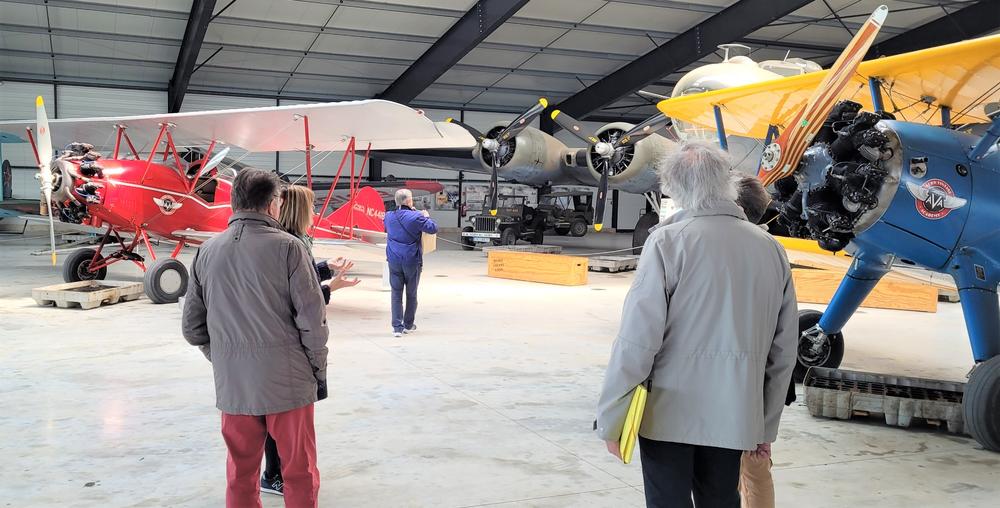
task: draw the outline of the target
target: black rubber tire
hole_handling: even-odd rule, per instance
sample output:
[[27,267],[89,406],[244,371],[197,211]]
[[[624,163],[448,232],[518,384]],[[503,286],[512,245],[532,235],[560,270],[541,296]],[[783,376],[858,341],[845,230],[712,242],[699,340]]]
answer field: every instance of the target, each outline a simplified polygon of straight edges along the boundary
[[585,219],[579,217],[572,220],[570,226],[569,232],[571,236],[576,237],[581,237],[585,236],[588,230],[588,225]]
[[[801,383],[808,369],[814,366],[832,368],[837,368],[841,364],[845,349],[843,333],[827,335],[826,354],[817,360],[803,358],[800,352],[797,352],[797,359],[793,374],[793,378],[796,383]],[[801,333],[816,325],[822,316],[821,312],[813,310],[800,310],[799,315],[799,330],[800,336],[797,348],[801,349],[805,340],[801,337]]]
[[[476,243],[470,238],[462,236],[461,239],[462,249],[466,251],[470,251],[474,249]],[[462,230],[462,232],[471,232],[475,229],[471,226],[465,226]]]
[[539,245],[543,244],[544,240],[544,230],[540,228],[536,229],[531,238],[530,243],[534,245]]
[[568,227],[566,228],[555,228],[555,231],[557,235],[562,236],[569,234],[570,230]]
[[518,238],[518,234],[515,227],[509,227],[501,231],[501,237],[500,241],[501,245],[515,245]]
[[633,231],[632,241],[633,253],[635,255],[641,254],[641,249],[650,234],[649,229],[656,225],[659,221],[659,217],[658,213],[653,212],[649,212],[640,217]]
[[89,280],[105,280],[107,273],[107,266],[95,272],[91,272],[85,268],[89,265],[97,250],[88,248],[76,250],[71,253],[64,262],[62,272],[64,281],[68,283]]
[[985,449],[996,452],[1000,452],[1000,354],[981,363],[973,369],[965,388],[962,407],[966,431]]
[[[152,302],[157,304],[168,303],[176,303],[180,297],[184,295],[187,289],[189,276],[186,267],[179,260],[172,258],[162,258],[152,263],[146,270],[144,277],[144,291],[147,296]],[[180,283],[178,289],[172,292],[163,289],[161,284],[163,275],[171,271],[177,272],[180,278]]]

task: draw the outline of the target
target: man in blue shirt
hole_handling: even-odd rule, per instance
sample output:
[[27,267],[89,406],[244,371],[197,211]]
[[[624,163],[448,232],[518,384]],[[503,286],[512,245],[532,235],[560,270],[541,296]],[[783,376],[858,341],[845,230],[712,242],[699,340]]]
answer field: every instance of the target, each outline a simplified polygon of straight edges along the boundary
[[[407,189],[400,189],[395,194],[397,209],[386,213],[385,220],[385,228],[388,238],[386,252],[390,274],[392,323],[394,337],[399,337],[404,333],[408,333],[417,330],[414,323],[417,304],[417,290],[422,269],[422,233],[434,234],[439,229],[426,211],[418,211],[413,208],[412,192]],[[404,290],[406,295],[405,311],[403,304],[403,296]]]

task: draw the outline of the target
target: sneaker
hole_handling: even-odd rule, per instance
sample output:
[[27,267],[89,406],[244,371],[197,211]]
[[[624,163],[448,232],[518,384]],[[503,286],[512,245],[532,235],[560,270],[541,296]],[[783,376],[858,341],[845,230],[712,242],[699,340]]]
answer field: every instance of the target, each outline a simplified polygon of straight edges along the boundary
[[403,330],[403,333],[407,334],[410,333],[415,332],[417,329],[416,325],[412,325],[412,326]]
[[402,336],[404,332],[394,331],[392,336],[397,338]]
[[277,475],[273,478],[269,479],[265,476],[262,476],[260,482],[261,487],[260,488],[261,492],[282,496],[283,496],[283,482],[280,475]]

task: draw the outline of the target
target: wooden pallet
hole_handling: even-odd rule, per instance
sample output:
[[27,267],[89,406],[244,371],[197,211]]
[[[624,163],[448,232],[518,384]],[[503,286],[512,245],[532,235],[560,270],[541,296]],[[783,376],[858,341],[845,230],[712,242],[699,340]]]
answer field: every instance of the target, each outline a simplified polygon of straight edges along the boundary
[[60,308],[80,307],[82,309],[87,310],[99,307],[103,304],[111,304],[138,299],[143,293],[143,286],[142,282],[116,281],[82,281],[36,288],[32,290],[32,298],[41,306],[55,305]]
[[626,271],[635,270],[637,267],[639,256],[633,255],[627,255],[623,256],[598,256],[590,257],[588,269],[591,271],[616,273],[622,271]]
[[587,281],[587,259],[582,257],[522,252],[491,251],[488,257],[488,276],[492,277],[534,282],[563,285],[585,285]]
[[562,250],[562,246],[542,245],[535,245],[519,245],[497,246],[492,246],[484,247],[482,250],[484,257],[488,257],[490,252],[519,252],[545,254],[561,254]]

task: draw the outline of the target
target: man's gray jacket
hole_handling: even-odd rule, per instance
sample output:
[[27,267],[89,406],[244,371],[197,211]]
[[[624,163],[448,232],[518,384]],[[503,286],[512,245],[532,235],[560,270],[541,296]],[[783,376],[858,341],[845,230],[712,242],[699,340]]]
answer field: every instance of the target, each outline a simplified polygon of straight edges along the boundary
[[783,248],[775,239],[748,221],[735,202],[705,210],[687,212],[653,231],[645,244],[634,281],[624,303],[619,334],[614,343],[598,408],[598,434],[602,439],[618,441],[633,388],[651,377],[652,386],[639,433],[647,439],[743,450],[754,449],[759,443],[774,442],[796,356],[798,333],[797,306],[790,270]]
[[218,409],[228,414],[259,415],[279,413],[302,407],[317,401],[317,382],[326,380],[328,331],[324,301],[311,258],[302,241],[283,231],[273,218],[259,213],[241,212],[232,215],[227,229],[204,243],[195,256],[183,309],[182,330],[188,342],[199,347],[213,365]]

